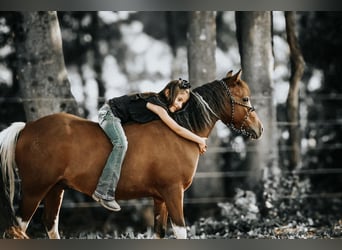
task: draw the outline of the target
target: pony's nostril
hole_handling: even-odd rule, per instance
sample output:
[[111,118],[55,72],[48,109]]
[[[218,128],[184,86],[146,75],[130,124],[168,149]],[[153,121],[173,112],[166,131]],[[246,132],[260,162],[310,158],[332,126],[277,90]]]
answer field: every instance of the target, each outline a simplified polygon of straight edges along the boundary
[[260,134],[261,136],[264,130],[263,126],[261,126],[260,130]]

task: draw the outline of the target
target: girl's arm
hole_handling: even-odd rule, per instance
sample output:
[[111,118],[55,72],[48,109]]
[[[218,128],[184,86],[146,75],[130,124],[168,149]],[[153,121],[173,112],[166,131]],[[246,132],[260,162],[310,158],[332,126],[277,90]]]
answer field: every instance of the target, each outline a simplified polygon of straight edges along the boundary
[[172,130],[179,135],[185,138],[194,142],[198,143],[200,151],[201,154],[205,153],[207,148],[206,142],[207,138],[203,137],[201,137],[193,133],[189,130],[181,126],[169,116],[166,110],[160,106],[147,102],[147,103],[146,107],[153,112],[158,115],[163,122]]

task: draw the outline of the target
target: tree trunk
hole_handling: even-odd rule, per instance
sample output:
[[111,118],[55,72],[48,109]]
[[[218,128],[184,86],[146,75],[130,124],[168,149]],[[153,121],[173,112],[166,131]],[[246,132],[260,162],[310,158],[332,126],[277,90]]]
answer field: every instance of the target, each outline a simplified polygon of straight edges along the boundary
[[[264,132],[261,140],[248,142],[248,146],[251,150],[247,154],[247,167],[250,172],[249,179],[250,188],[256,188],[260,193],[269,192],[269,186],[276,186],[280,176],[279,174],[277,140],[276,121],[276,110],[273,99],[274,99],[272,76],[273,66],[271,22],[271,12],[267,11],[263,12],[236,12],[237,34],[242,65],[242,78],[249,84],[252,95],[252,102],[255,106],[258,114],[264,126]],[[273,194],[266,194],[268,196]]]
[[211,11],[196,11],[190,13],[190,17],[188,39],[188,58],[189,78],[191,82],[194,87],[207,82],[215,79],[216,75],[215,51],[216,49],[216,13]]
[[287,101],[287,115],[289,124],[289,170],[294,170],[298,168],[301,164],[300,143],[301,139],[299,119],[299,89],[300,81],[302,77],[304,70],[304,60],[296,37],[295,12],[285,12],[286,26],[287,40],[290,48],[291,68],[290,86]]
[[[188,45],[188,58],[189,80],[194,88],[202,84],[215,80],[216,74],[216,63],[215,59],[216,43],[216,13],[211,11],[197,11],[193,12],[190,12],[189,16]],[[207,178],[205,179],[196,179],[191,188],[192,194],[196,197],[200,197],[223,196],[224,194],[223,180],[218,178],[217,182]],[[219,142],[217,135],[214,130],[213,130],[207,142],[208,147],[208,151],[205,156],[201,157],[200,158],[197,172],[220,171],[220,165],[218,162],[218,153],[210,153],[210,148],[218,146]]]
[[51,11],[47,12],[19,12],[19,24],[15,32],[15,43],[17,58],[17,63],[18,71],[17,75],[23,100],[26,117],[28,121],[36,119],[49,114],[63,111],[71,113],[77,113],[77,104],[71,93],[70,84],[64,62],[61,34],[56,12]]

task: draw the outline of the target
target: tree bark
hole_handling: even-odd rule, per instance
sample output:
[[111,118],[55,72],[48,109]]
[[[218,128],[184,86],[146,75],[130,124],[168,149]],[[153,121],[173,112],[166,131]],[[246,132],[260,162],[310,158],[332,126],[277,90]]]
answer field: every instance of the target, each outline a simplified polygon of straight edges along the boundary
[[15,32],[15,43],[17,58],[17,78],[19,82],[21,94],[24,102],[24,107],[28,122],[49,114],[63,111],[77,114],[77,104],[71,93],[70,84],[65,66],[62,48],[62,43],[61,34],[56,11],[49,11],[47,12],[20,12],[18,15],[20,23]]
[[289,124],[289,166],[289,170],[294,170],[301,166],[301,162],[300,145],[301,139],[299,119],[299,93],[300,81],[304,72],[304,61],[297,39],[296,34],[295,13],[291,11],[290,12],[286,11],[285,14],[287,39],[290,49],[291,73],[290,82],[290,86],[287,101],[287,116]]
[[249,178],[250,187],[255,189],[262,193],[270,191],[269,186],[276,186],[280,176],[278,162],[278,152],[276,130],[276,109],[274,103],[274,98],[272,76],[273,66],[271,20],[271,12],[267,11],[263,12],[236,12],[237,34],[242,65],[242,78],[250,85],[252,102],[255,106],[258,114],[264,126],[264,132],[261,140],[248,142],[248,146],[251,150],[247,152],[247,167],[250,173]]
[[[211,11],[195,11],[189,13],[189,20],[188,41],[187,45],[188,51],[188,58],[189,80],[194,88],[208,82],[215,80],[216,76],[216,63],[215,59],[216,43],[216,13]],[[198,197],[224,196],[224,187],[222,178],[215,182],[210,179],[196,179],[191,188],[193,196]],[[220,171],[220,165],[218,162],[218,153],[206,153],[205,157],[200,157],[197,172],[208,172],[208,166],[210,166],[210,171]],[[219,139],[214,129],[207,142],[209,152],[211,148],[219,145]]]
[[194,87],[215,79],[216,75],[216,64],[215,60],[216,40],[216,13],[211,11],[195,11],[190,13],[190,17],[188,37],[188,58],[189,78],[191,82]]

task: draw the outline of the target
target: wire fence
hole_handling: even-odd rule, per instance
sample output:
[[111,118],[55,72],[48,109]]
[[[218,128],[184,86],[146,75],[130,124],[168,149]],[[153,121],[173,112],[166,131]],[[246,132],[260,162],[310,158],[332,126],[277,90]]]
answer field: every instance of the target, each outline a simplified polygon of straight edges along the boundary
[[[248,171],[214,171],[212,172],[197,172],[194,177],[194,182],[197,179],[206,179],[229,178],[237,178],[246,177],[251,173]],[[308,193],[297,195],[278,195],[277,199],[281,200],[302,199],[342,199],[342,192],[320,192],[318,193]],[[205,204],[215,204],[228,202],[232,202],[234,198],[225,196],[224,197],[216,196],[218,197],[212,196],[208,197],[184,197],[184,205]],[[336,169],[304,169],[293,171],[285,171],[281,174],[286,175],[290,174],[295,175],[335,175],[337,174],[342,175],[342,168]],[[153,200],[148,198],[144,198],[140,199],[136,199],[125,201],[120,201],[120,205],[124,207],[151,206],[153,205]],[[93,208],[100,207],[99,204],[91,201],[89,202],[75,202],[70,200],[63,202],[62,208]]]
[[[310,129],[320,127],[342,126],[342,118],[335,118],[337,119],[325,120],[314,120],[316,121],[301,120],[296,124],[284,121],[276,121],[274,125],[280,129],[295,125],[298,126],[305,124],[305,127]],[[241,171],[236,170],[232,171],[227,171],[195,172],[194,181],[202,179],[216,179],[214,180],[225,178],[246,178],[250,175],[250,171]],[[293,171],[283,170],[282,175],[315,176],[321,176],[323,177],[329,175],[341,175],[342,179],[342,168],[319,168],[315,169],[301,169]],[[184,198],[184,204],[203,204],[224,202],[228,202],[232,200],[232,197],[198,197]],[[323,192],[319,193],[304,194],[299,198],[327,199],[342,198],[342,192],[336,192],[332,193]],[[342,143],[337,142],[330,144],[326,144],[307,148],[306,151],[319,152],[337,150],[342,150]],[[68,200],[63,202],[63,208],[84,208],[99,207],[97,203],[91,201],[87,202],[76,202]],[[4,97],[0,97],[0,103],[21,103],[37,101],[37,98]],[[240,153],[235,148],[231,147],[222,147],[210,147],[206,154]],[[336,94],[334,95],[319,95],[315,96],[315,101],[321,100],[342,101],[342,94]],[[137,204],[152,205],[152,199],[143,200],[143,202],[141,200],[122,201],[122,206],[136,206]],[[256,152],[258,147],[249,145],[242,149],[246,152]],[[279,145],[278,153],[290,151],[290,147],[286,145]],[[279,196],[280,199],[295,199],[299,197],[289,195]],[[39,101],[48,101],[52,99],[48,97],[39,98]],[[60,100],[66,102],[75,100],[68,98],[59,98]],[[105,98],[99,98],[99,102],[105,101]]]

